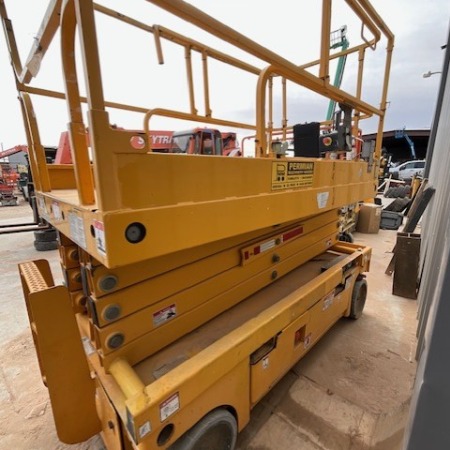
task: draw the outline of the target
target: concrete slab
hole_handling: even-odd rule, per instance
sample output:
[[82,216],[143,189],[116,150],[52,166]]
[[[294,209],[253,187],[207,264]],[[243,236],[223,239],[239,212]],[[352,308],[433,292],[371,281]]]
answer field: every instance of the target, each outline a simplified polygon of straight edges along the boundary
[[[371,272],[368,276],[369,293],[364,314],[358,321],[341,320],[319,342],[274,388],[253,410],[251,422],[239,437],[238,450],[274,450],[285,449],[320,450],[361,449],[394,450],[399,449],[416,367],[414,359],[416,319],[416,302],[391,295],[393,280],[384,273],[392,255],[391,251],[395,243],[396,231],[381,230],[378,235],[355,234],[356,242],[374,247]],[[98,436],[85,443],[71,446],[60,444],[56,435],[47,391],[42,383],[31,337],[17,270],[17,263],[25,260],[45,258],[49,260],[57,282],[62,280],[57,251],[38,252],[34,249],[32,232],[0,236],[1,282],[3,293],[0,299],[0,341],[2,348],[2,357],[0,361],[0,448],[44,450],[50,449],[99,450],[102,446]],[[32,220],[30,207],[21,200],[20,206],[0,208],[0,224]]]
[[[306,437],[311,444],[325,450],[355,450],[360,449],[395,450],[400,448],[416,369],[414,358],[417,302],[392,295],[392,278],[383,274],[391,258],[396,238],[396,231],[381,230],[377,235],[355,233],[355,242],[372,246],[373,252],[371,272],[367,276],[369,292],[363,316],[357,321],[342,319],[330,330],[253,411],[251,424],[239,437],[239,450],[272,450],[290,447],[293,433],[279,434],[279,422],[286,423],[299,434]],[[278,436],[275,444],[269,444],[270,439],[260,439],[271,434]]]
[[[29,328],[29,324],[17,267],[18,263],[28,260],[49,259],[56,283],[61,283],[62,278],[58,250],[42,252],[36,251],[33,244],[34,236],[32,232],[0,235],[0,275],[2,294],[0,298],[0,344],[2,351],[0,362],[0,450],[8,449],[23,450],[64,450],[68,449],[85,450],[101,450],[103,446],[99,437],[95,437],[85,443],[74,446],[64,445],[57,438],[47,389],[42,382],[33,342]],[[31,207],[20,197],[18,206],[0,207],[0,225],[33,222]]]

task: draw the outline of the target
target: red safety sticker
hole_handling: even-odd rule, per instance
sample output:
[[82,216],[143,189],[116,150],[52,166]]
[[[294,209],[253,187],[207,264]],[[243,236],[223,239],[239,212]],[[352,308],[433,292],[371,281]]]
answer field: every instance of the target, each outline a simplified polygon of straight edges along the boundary
[[170,397],[162,403],[160,405],[160,421],[162,422],[164,421],[178,410],[180,409],[180,402],[179,395],[180,394],[176,393]]
[[98,251],[101,255],[106,256],[106,247],[105,232],[104,223],[100,221],[94,219],[93,224],[94,231],[96,246]]
[[300,235],[303,234],[303,226],[298,226],[284,233],[265,241],[263,241],[255,245],[246,248],[242,250],[242,255],[244,263],[245,262],[249,261],[251,258],[262,254],[267,251]]
[[154,326],[158,326],[162,324],[175,317],[177,313],[175,304],[173,304],[161,310],[154,313],[153,316],[153,324]]

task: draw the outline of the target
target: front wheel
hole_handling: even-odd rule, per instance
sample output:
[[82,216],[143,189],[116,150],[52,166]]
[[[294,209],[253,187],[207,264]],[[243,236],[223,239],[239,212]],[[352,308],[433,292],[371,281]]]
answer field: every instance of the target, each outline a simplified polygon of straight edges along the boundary
[[356,320],[361,317],[365,304],[367,296],[367,283],[364,277],[356,280],[352,293],[351,306],[349,317]]
[[232,450],[235,448],[237,436],[237,423],[235,418],[227,409],[221,408],[209,413],[188,431],[171,446],[170,445],[169,450]]

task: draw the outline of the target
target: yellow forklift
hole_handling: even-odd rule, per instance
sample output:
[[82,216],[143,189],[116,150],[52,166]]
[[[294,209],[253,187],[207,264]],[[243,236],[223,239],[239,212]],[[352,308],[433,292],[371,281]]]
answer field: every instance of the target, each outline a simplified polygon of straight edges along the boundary
[[[367,0],[346,1],[363,24],[362,42],[330,55],[331,0],[324,0],[319,60],[301,66],[278,55],[182,0],[149,0],[154,4],[263,62],[260,68],[164,27],[146,23],[88,0],[51,0],[27,62],[22,66],[12,25],[2,0],[0,11],[24,119],[39,215],[57,229],[64,285],[55,285],[47,260],[20,263],[20,275],[43,381],[48,388],[58,436],[65,443],[79,443],[100,432],[108,450],[131,449],[234,449],[238,432],[248,424],[252,408],[340,317],[359,318],[368,292],[364,274],[369,269],[371,248],[338,240],[340,208],[375,196],[393,39],[392,33]],[[102,15],[138,30],[145,39],[152,33],[160,65],[164,62],[162,41],[181,47],[185,55],[189,105],[180,111],[149,105],[139,106],[106,101],[104,95],[96,21]],[[202,124],[249,130],[256,135],[254,158],[152,153],[150,122],[155,116],[187,120]],[[256,96],[256,123],[214,117],[210,106],[208,61],[254,76]],[[47,164],[37,121],[32,96],[43,96],[66,102],[73,164]],[[332,131],[318,123],[289,126],[287,118],[287,81],[340,103],[344,114]],[[381,81],[381,97],[376,107],[361,99],[364,53],[375,49],[382,38],[387,42],[385,77]],[[42,88],[32,82],[54,37],[59,35],[65,92]],[[329,62],[345,54],[359,57],[355,94],[329,84]],[[353,151],[361,119],[373,116],[379,119],[378,138],[370,153]],[[142,130],[127,130],[110,123],[108,108],[141,114]],[[202,56],[204,111],[202,115],[196,107],[192,59],[193,52]],[[281,81],[283,115],[280,128],[273,126],[273,83]],[[272,141],[272,135],[294,134],[295,157],[287,157]],[[76,62],[78,55],[84,67],[79,74]],[[88,96],[79,94],[82,81]]]

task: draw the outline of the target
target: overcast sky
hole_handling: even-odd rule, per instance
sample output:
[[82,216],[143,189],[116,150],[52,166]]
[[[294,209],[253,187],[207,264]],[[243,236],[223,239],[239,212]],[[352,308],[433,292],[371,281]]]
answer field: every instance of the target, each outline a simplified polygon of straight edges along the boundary
[[[449,28],[450,4],[449,0],[434,0],[428,3],[421,0],[372,0],[373,4],[395,35],[395,45],[388,98],[390,102],[385,125],[386,130],[402,128],[429,128],[432,122],[440,75],[424,78],[422,73],[442,70],[444,52],[440,47],[446,43]],[[151,108],[162,107],[189,111],[185,85],[185,64],[183,52],[164,42],[165,66],[157,66],[152,36],[121,25],[118,31],[112,27],[116,22],[102,16],[97,21],[101,36],[101,47],[107,49],[101,54],[104,77],[105,97],[110,100]],[[227,1],[191,0],[194,5],[297,64],[302,64],[318,58],[321,2],[317,0],[306,1],[268,0]],[[244,122],[254,122],[254,100],[256,77],[247,75],[238,78],[223,65],[210,62],[211,104],[214,116]],[[0,37],[0,142],[4,149],[26,142],[20,111],[3,34]],[[103,4],[148,24],[161,24],[182,34],[186,34],[219,50],[228,51],[229,47],[213,37],[143,1],[98,0]],[[5,0],[16,34],[23,63],[25,61],[47,5],[47,0]],[[68,119],[63,101],[46,101],[33,96],[40,127],[42,142],[46,145],[57,145],[60,131],[65,130]],[[308,121],[324,120],[327,108],[327,100],[288,86],[288,116],[290,124]],[[56,40],[46,57],[35,85],[62,91],[63,87],[58,58],[59,47]],[[359,43],[360,27],[343,0],[334,0],[333,5],[336,15],[333,21],[333,29],[347,24],[350,45]],[[382,75],[382,60],[375,58],[368,51],[365,75],[364,98],[370,100],[378,95],[376,85]],[[142,117],[111,111],[111,122],[130,128],[141,127]],[[349,59],[344,76],[343,87],[352,90],[356,61]],[[160,129],[178,129],[187,127],[184,123],[170,122],[165,119],[156,119],[150,126]],[[268,65],[233,49],[232,54],[260,67]],[[203,113],[201,89],[196,94],[199,113]],[[200,58],[194,59],[195,74],[201,74]],[[373,132],[374,124],[368,123],[363,132]],[[384,41],[378,45],[385,47]]]

